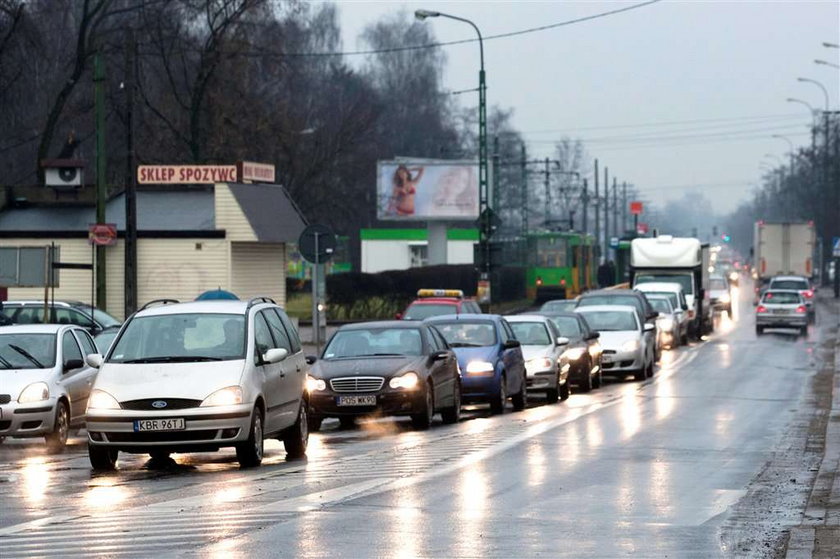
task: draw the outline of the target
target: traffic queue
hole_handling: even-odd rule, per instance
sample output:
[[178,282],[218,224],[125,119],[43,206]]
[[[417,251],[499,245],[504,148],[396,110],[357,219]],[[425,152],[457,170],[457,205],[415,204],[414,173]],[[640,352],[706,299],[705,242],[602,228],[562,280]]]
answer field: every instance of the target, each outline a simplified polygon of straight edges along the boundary
[[[116,468],[120,452],[150,455],[153,460],[166,460],[172,453],[207,452],[233,447],[243,468],[261,464],[265,438],[281,439],[290,458],[305,456],[310,432],[318,431],[330,417],[349,429],[361,418],[407,416],[415,430],[430,429],[438,414],[443,424],[458,423],[464,406],[486,406],[492,415],[525,409],[534,397],[548,406],[601,387],[605,376],[642,381],[653,376],[664,350],[677,347],[707,334],[713,326],[711,311],[731,309],[732,301],[718,292],[715,306],[709,305],[709,273],[699,241],[659,237],[639,243],[629,285],[587,292],[572,300],[555,300],[516,315],[483,314],[477,302],[455,289],[423,289],[398,319],[347,324],[338,328],[318,355],[306,355],[296,328],[282,307],[265,297],[248,300],[151,301],[127,319],[110,339],[107,349],[97,347],[87,329],[73,324],[19,324],[0,327],[0,366],[13,371],[0,396],[0,442],[6,437],[45,437],[50,451],[61,452],[72,429],[86,428],[90,465],[98,471]],[[757,310],[788,304],[805,308],[801,293],[779,283],[765,293]],[[773,307],[773,318],[781,324],[781,313]],[[656,256],[663,247],[668,259]],[[759,322],[759,330],[772,324]]]

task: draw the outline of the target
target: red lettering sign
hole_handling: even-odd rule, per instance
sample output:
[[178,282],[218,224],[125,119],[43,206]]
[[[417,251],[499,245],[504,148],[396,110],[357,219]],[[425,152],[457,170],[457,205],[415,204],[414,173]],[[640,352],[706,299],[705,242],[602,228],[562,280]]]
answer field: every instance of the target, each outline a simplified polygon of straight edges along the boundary
[[235,182],[237,178],[237,167],[233,165],[193,165],[189,166],[167,165],[140,165],[137,170],[137,178],[138,184],[211,184],[219,182]]

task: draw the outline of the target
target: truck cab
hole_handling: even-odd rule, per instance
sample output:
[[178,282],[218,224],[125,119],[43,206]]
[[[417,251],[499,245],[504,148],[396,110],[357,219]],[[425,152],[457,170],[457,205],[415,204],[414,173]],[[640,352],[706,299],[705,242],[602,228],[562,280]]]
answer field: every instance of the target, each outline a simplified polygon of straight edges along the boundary
[[689,335],[697,339],[713,330],[713,310],[709,298],[709,246],[694,238],[683,238],[663,235],[655,238],[636,238],[631,243],[630,268],[630,283],[634,288],[641,284],[657,282],[679,284],[683,291],[688,305]]

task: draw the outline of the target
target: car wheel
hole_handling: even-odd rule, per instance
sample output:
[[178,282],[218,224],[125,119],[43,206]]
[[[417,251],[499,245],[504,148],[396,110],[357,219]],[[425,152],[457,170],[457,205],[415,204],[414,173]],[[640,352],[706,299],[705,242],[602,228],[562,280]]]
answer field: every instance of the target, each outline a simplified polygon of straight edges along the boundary
[[97,471],[110,471],[115,469],[118,457],[118,451],[107,447],[89,444],[88,449],[89,458],[92,468]]
[[301,401],[298,416],[294,425],[283,432],[282,439],[288,458],[296,459],[305,456],[308,444],[309,432],[308,415],[306,411],[305,401]]
[[161,461],[165,460],[169,458],[171,453],[166,451],[154,451],[149,453],[150,459],[157,461]]
[[686,333],[687,334],[682,334],[680,337],[680,344],[684,346],[687,345],[688,345],[689,341],[688,338],[688,334]]
[[310,433],[315,432],[319,432],[321,428],[324,417],[310,416],[308,418],[308,426]]
[[560,388],[559,395],[561,400],[563,401],[567,400],[570,396],[570,386],[568,380],[567,381],[567,382],[560,386]]
[[456,379],[453,389],[453,404],[452,406],[441,411],[442,420],[446,424],[452,424],[456,423],[460,420],[461,404],[461,397],[460,382]]
[[5,441],[5,437],[0,436],[0,444],[1,444]]
[[548,404],[553,404],[557,402],[559,398],[560,385],[559,384],[559,373],[555,380],[555,386],[552,388],[547,390],[546,395],[546,399]]
[[807,326],[803,326],[801,329],[801,335],[807,337],[808,333],[808,328]]
[[339,419],[340,427],[343,429],[354,429],[356,426],[356,416],[340,416]]
[[511,400],[515,411],[519,411],[524,410],[527,406],[527,388],[526,390],[527,382],[526,377],[523,375],[521,383],[521,387],[520,392],[512,396]]
[[414,429],[421,430],[425,430],[430,428],[432,422],[432,418],[434,414],[434,400],[433,391],[431,385],[427,385],[426,387],[423,407],[419,413],[413,414],[411,416],[412,425]]
[[763,327],[759,326],[756,326],[756,335],[758,336],[762,335],[764,331]]
[[603,384],[602,371],[601,373],[600,367],[597,374],[592,380],[592,384],[593,388],[601,388]]
[[[578,383],[578,388],[581,392],[586,393],[591,391],[593,387],[592,377],[589,371],[591,371],[591,366],[589,369],[584,371],[585,374],[580,375],[581,380],[579,384]],[[587,368],[584,366],[585,370]]]
[[245,468],[259,466],[263,457],[264,448],[263,419],[262,413],[259,407],[255,406],[248,439],[244,442],[236,445],[236,455],[241,467]]
[[504,413],[507,399],[506,386],[506,377],[502,375],[500,383],[500,389],[494,400],[491,401],[490,408],[492,414],[500,414]]
[[653,377],[655,373],[655,365],[653,361],[651,361],[648,365],[646,372],[646,376],[649,378]]
[[49,433],[45,436],[48,452],[53,453],[59,453],[63,451],[66,445],[69,433],[69,413],[67,405],[62,399],[57,404],[56,414],[52,432]]
[[644,365],[639,369],[634,372],[634,379],[638,381],[644,381],[647,377],[647,367]]

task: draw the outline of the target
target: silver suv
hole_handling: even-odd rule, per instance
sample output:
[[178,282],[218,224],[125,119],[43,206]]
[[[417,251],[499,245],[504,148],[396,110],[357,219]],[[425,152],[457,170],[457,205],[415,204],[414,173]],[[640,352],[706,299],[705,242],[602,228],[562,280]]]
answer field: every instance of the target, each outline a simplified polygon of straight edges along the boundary
[[257,466],[262,462],[264,438],[275,437],[282,440],[289,457],[302,457],[306,452],[308,437],[305,391],[307,367],[297,332],[283,310],[267,297],[248,301],[208,301],[185,303],[167,300],[151,302],[128,319],[103,359],[92,358],[90,365],[100,367],[87,410],[90,462],[94,469],[114,469],[119,452],[148,453],[155,459],[166,459],[170,453],[214,451],[222,447],[235,447],[240,466]]

